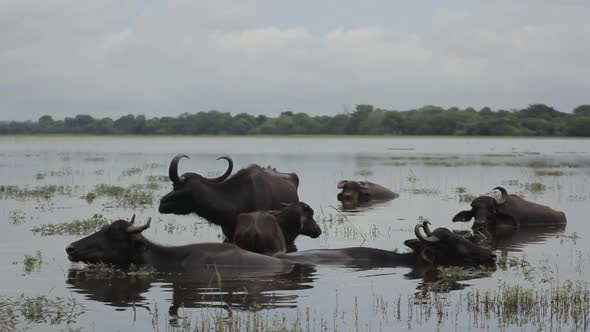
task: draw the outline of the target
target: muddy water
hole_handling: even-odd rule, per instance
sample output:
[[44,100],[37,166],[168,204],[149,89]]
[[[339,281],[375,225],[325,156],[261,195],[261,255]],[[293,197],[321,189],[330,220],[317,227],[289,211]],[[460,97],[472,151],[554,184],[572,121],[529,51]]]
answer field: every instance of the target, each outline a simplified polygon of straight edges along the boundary
[[[583,329],[566,320],[552,324],[550,318],[507,322],[494,315],[477,319],[466,308],[463,297],[470,291],[495,291],[503,283],[538,289],[548,289],[566,281],[589,281],[590,243],[584,239],[590,231],[587,220],[590,189],[590,141],[573,139],[367,138],[214,138],[124,137],[0,137],[0,186],[18,186],[21,194],[12,192],[0,195],[0,296],[39,295],[73,298],[85,310],[72,324],[22,323],[18,326],[36,330],[62,330],[67,327],[98,331],[133,331],[182,329],[187,324],[200,326],[216,322],[214,317],[254,313],[272,323],[274,319],[303,330],[389,330],[393,327],[429,331],[437,327],[446,330],[482,329],[531,330],[542,328]],[[564,211],[569,219],[566,228],[525,231],[491,243],[498,256],[507,258],[510,263],[501,268],[471,274],[462,278],[461,289],[437,295],[444,300],[446,311],[427,310],[416,300],[430,294],[421,273],[405,268],[364,269],[351,267],[317,266],[300,266],[287,275],[263,277],[238,276],[219,279],[196,276],[91,271],[83,264],[69,262],[63,249],[81,235],[42,235],[30,231],[37,226],[90,218],[97,213],[108,220],[128,218],[135,213],[139,222],[153,218],[152,227],[143,233],[146,237],[161,244],[172,245],[220,240],[221,231],[195,216],[160,215],[157,211],[158,201],[172,186],[160,176],[166,176],[169,161],[176,153],[185,153],[192,158],[181,162],[179,171],[194,171],[212,177],[225,169],[225,162],[214,160],[221,155],[230,155],[238,168],[254,163],[298,174],[300,179],[300,198],[312,206],[323,229],[322,237],[314,240],[300,237],[296,242],[299,249],[365,246],[404,251],[403,241],[413,237],[412,228],[421,217],[430,220],[433,226],[468,231],[470,224],[450,222],[454,214],[468,207],[468,195],[484,194],[499,185],[530,200]],[[341,212],[335,183],[343,179],[369,180],[393,189],[401,195],[397,200]],[[122,202],[110,197],[100,196],[93,200],[84,199],[100,185],[139,186],[140,201]],[[31,268],[24,263],[26,255],[35,256],[39,250],[42,260]],[[54,184],[45,195],[30,191]]]

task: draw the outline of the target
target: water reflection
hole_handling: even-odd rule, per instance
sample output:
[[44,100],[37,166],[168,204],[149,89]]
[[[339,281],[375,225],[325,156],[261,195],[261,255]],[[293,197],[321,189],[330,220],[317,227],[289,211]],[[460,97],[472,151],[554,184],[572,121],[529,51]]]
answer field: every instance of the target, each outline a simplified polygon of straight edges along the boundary
[[484,229],[480,231],[476,231],[477,236],[482,236],[492,249],[509,252],[521,252],[527,245],[545,242],[548,238],[552,238],[565,231],[566,225],[551,225],[543,227],[531,227],[518,229],[498,228]]
[[81,270],[73,268],[69,270],[66,282],[71,290],[77,293],[85,295],[89,299],[117,307],[124,307],[148,305],[145,294],[153,288],[160,288],[165,292],[172,292],[171,304],[169,309],[171,314],[176,314],[179,307],[194,308],[206,307],[235,308],[283,308],[296,307],[298,295],[294,294],[288,291],[310,289],[316,277],[316,270],[313,266],[305,265],[296,265],[291,272],[284,274],[263,276],[259,274],[251,275],[246,272],[224,271],[200,273],[167,274],[144,272],[132,272],[115,269],[100,271],[90,265]]

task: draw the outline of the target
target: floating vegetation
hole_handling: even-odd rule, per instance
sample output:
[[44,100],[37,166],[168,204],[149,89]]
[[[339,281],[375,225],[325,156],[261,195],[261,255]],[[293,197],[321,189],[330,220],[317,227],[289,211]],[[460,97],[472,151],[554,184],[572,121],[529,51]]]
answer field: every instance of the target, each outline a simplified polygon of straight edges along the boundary
[[457,187],[456,190],[455,190],[458,195],[460,203],[461,202],[470,202],[474,200],[477,196],[472,194],[468,193],[464,187]]
[[513,157],[516,155],[512,154],[504,154],[498,153],[500,154],[481,154],[482,157]]
[[16,225],[21,224],[25,222],[25,212],[19,209],[15,210],[11,210],[9,213],[9,224],[14,225]]
[[105,157],[88,157],[84,159],[85,161],[94,162],[103,162],[105,161]]
[[73,298],[65,298],[59,297],[51,298],[45,295],[31,296],[26,296],[23,294],[19,296],[6,296],[0,295],[0,326],[2,331],[20,331],[29,330],[28,326],[21,326],[24,324],[39,324],[44,323],[52,325],[71,324],[75,324],[75,319],[79,316],[84,313],[84,306]]
[[89,264],[83,270],[76,271],[75,276],[76,279],[106,279],[114,277],[123,278],[129,276],[144,276],[156,274],[157,272],[152,266],[146,265],[137,265],[131,264],[128,268],[123,268],[110,264],[99,263],[95,264]]
[[132,168],[127,169],[123,171],[122,172],[122,176],[130,176],[137,175],[142,173],[142,169],[141,168],[134,167]]
[[32,189],[30,189],[27,187],[22,188],[16,185],[0,185],[0,198],[7,199],[16,199],[21,200],[34,198],[38,198],[49,199],[56,195],[71,195],[72,191],[72,186],[56,185],[50,185],[38,186]]
[[546,189],[546,185],[540,182],[534,182],[532,183],[526,183],[524,186],[525,191],[527,191],[533,193],[537,193],[544,192]]
[[160,175],[148,175],[150,176],[146,176],[146,181],[151,183],[152,182],[170,182],[168,176]]
[[44,224],[33,227],[31,231],[36,234],[40,234],[41,236],[62,235],[66,234],[71,235],[85,235],[93,233],[99,230],[106,225],[108,225],[108,220],[103,216],[99,214],[94,214],[90,219],[75,220],[69,223],[49,224]]
[[43,262],[42,254],[40,250],[37,250],[34,255],[25,255],[25,257],[23,261],[23,266],[26,273],[30,273],[35,270],[35,271],[39,271],[41,266]]
[[146,190],[155,187],[153,186],[148,187],[143,185],[132,185],[127,188],[103,184],[99,184],[95,189],[95,192],[98,197],[102,196],[111,198],[115,200],[115,205],[118,207],[123,207],[132,208],[152,205],[154,199],[150,190]]
[[552,171],[542,170],[535,170],[535,176],[562,176],[566,174],[567,173],[562,171],[556,170]]
[[34,178],[37,180],[42,180],[46,177],[46,173],[41,172],[34,174]]
[[369,169],[361,169],[357,171],[356,171],[354,175],[357,176],[363,176],[365,177],[373,175],[373,171]]

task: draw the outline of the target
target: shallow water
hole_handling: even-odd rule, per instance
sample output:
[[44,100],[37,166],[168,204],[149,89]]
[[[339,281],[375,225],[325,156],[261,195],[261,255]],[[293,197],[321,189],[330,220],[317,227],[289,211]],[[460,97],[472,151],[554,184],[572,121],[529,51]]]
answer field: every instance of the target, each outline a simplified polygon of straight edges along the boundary
[[[33,194],[0,194],[0,295],[15,296],[22,294],[72,297],[86,308],[70,327],[99,331],[181,329],[190,316],[192,326],[216,321],[213,317],[254,313],[272,322],[274,318],[305,330],[389,330],[393,327],[429,331],[436,327],[443,329],[490,329],[519,330],[587,328],[565,321],[550,326],[551,320],[506,322],[494,315],[478,320],[461,307],[468,291],[496,290],[501,283],[528,287],[549,288],[563,282],[588,281],[590,245],[584,238],[589,229],[586,219],[590,194],[590,141],[581,139],[381,138],[285,138],[135,137],[0,137],[0,185],[32,189],[47,185],[62,186],[60,192],[50,192],[48,198]],[[494,243],[493,248],[499,256],[527,262],[477,274],[461,282],[463,289],[444,293],[447,313],[428,312],[415,300],[425,293],[424,280],[407,268],[366,269],[331,266],[300,266],[287,275],[262,277],[211,278],[145,273],[126,275],[121,272],[98,273],[88,270],[84,265],[67,261],[65,245],[83,236],[67,235],[41,236],[30,231],[34,226],[86,219],[100,213],[108,220],[127,219],[135,212],[139,224],[152,216],[152,227],[144,232],[145,237],[162,244],[171,245],[221,240],[219,229],[194,216],[159,215],[157,211],[159,198],[171,189],[170,183],[162,181],[144,191],[148,197],[146,202],[123,204],[111,198],[99,197],[89,202],[83,198],[101,184],[127,186],[147,183],[150,176],[166,176],[169,161],[176,153],[186,153],[191,159],[180,162],[179,171],[195,171],[206,176],[213,176],[225,170],[225,161],[215,161],[221,155],[231,155],[237,168],[253,163],[272,166],[283,172],[296,172],[300,179],[299,197],[314,208],[324,233],[317,239],[297,238],[298,250],[363,246],[404,251],[403,241],[413,237],[413,227],[420,218],[427,218],[434,226],[468,231],[470,224],[450,222],[454,214],[470,207],[463,194],[481,195],[499,185],[528,199],[565,212],[569,221],[565,229],[534,229]],[[344,212],[339,211],[336,183],[343,179],[369,180],[393,189],[400,197],[392,201]],[[41,250],[42,262],[29,271],[24,266],[25,255],[33,255]],[[64,324],[19,324],[35,330],[64,330]]]

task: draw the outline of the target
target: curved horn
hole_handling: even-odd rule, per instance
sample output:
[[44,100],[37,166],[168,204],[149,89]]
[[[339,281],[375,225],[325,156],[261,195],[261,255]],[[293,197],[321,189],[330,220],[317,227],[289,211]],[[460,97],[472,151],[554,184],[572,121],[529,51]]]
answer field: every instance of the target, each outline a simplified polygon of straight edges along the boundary
[[224,181],[231,173],[233,169],[233,161],[230,157],[226,156],[223,156],[218,158],[215,160],[220,160],[222,159],[227,161],[228,163],[228,167],[224,174],[216,178],[208,179],[209,181],[217,183]]
[[501,192],[502,196],[498,201],[497,199],[497,204],[500,205],[505,204],[508,198],[508,194],[504,187],[497,186],[499,187],[495,187],[494,190],[497,190]]
[[178,164],[180,160],[180,159],[185,158],[190,159],[187,155],[181,154],[177,154],[172,160],[169,167],[169,179],[174,183],[178,183],[182,182],[178,175]]
[[358,182],[360,187],[360,188],[365,189],[369,188],[368,187],[368,182],[364,181],[360,181]]
[[437,237],[433,235],[428,235],[425,237],[421,234],[420,229],[421,228],[425,227],[424,226],[423,224],[417,224],[414,229],[415,234],[417,238],[424,242],[431,243],[436,243],[440,241],[441,240]]
[[337,187],[338,189],[342,189],[344,186],[348,181],[346,180],[342,180],[338,182]]
[[129,223],[133,225],[135,221],[135,216],[137,215],[133,214],[132,218],[130,219]]
[[422,224],[424,231],[425,234],[430,237],[432,234],[429,228],[430,223],[431,224],[428,220],[424,220],[422,223]]
[[143,232],[145,230],[150,227],[151,221],[151,216],[146,223],[142,226],[129,226],[126,228],[126,232],[131,234],[135,234]]

